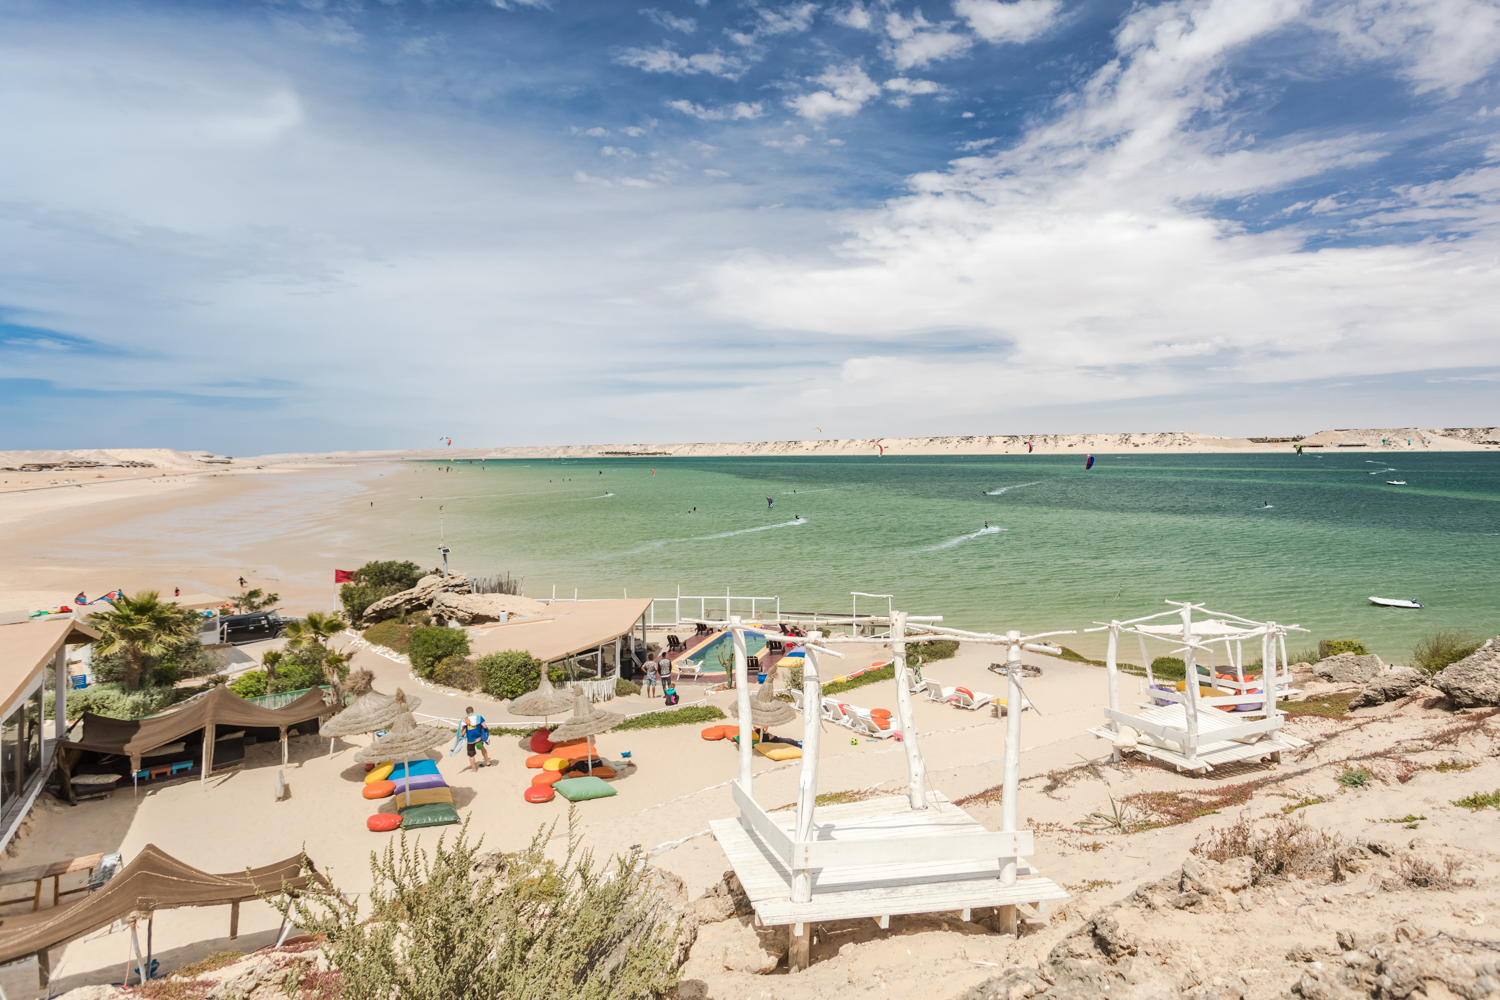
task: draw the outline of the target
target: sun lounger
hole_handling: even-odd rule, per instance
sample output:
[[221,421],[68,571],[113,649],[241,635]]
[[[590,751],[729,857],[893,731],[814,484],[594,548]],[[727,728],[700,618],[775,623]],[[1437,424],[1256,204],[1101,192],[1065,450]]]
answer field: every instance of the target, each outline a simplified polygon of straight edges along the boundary
[[955,688],[950,702],[957,707],[973,711],[984,708],[994,701],[994,696],[980,692],[970,692],[966,689]]
[[849,706],[847,716],[851,727],[854,731],[873,738],[882,739],[890,738],[895,735],[895,730],[891,728],[881,728],[868,709]]
[[846,726],[850,725],[849,718],[840,704],[832,698],[824,698],[822,704],[822,716],[825,720]]
[[925,681],[926,699],[930,701],[947,703],[952,697],[955,692],[955,687],[943,687],[939,680],[929,679]]
[[803,693],[801,690],[793,689],[789,692],[792,698],[793,707],[800,712],[804,710],[804,702]]

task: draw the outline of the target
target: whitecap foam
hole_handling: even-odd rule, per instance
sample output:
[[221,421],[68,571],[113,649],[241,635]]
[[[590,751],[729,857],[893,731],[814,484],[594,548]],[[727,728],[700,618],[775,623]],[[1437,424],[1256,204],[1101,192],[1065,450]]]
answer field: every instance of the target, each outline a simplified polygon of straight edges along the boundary
[[996,534],[1008,530],[1000,527],[992,525],[962,536],[950,539],[921,551],[935,551],[956,546],[970,540],[986,535]]
[[798,518],[791,521],[715,534],[707,536],[695,536],[688,540],[708,540],[725,538],[755,532],[802,525],[808,523],[807,518]]
[[1012,490],[1032,485],[1037,485],[1040,481],[1020,484],[998,488],[994,490],[988,491],[983,495],[995,496],[1003,494]]

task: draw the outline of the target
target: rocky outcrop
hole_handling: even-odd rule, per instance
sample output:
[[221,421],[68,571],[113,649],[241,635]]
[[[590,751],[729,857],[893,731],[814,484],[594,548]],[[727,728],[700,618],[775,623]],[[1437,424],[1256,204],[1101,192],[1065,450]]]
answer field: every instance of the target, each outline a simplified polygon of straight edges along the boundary
[[726,971],[765,974],[775,971],[788,953],[787,928],[783,926],[756,928],[752,917],[736,917],[700,927],[697,941],[687,964],[682,967],[683,979],[702,978]]
[[1363,684],[1385,673],[1385,664],[1374,654],[1359,655],[1351,653],[1342,653],[1323,659],[1313,666],[1313,675],[1321,680],[1337,683]]
[[1407,696],[1424,682],[1424,675],[1411,667],[1401,666],[1391,666],[1387,672],[1371,680],[1357,696],[1349,704],[1350,709],[1378,705]]
[[367,607],[362,618],[362,623],[368,625],[416,611],[429,609],[438,594],[469,594],[470,588],[467,576],[463,574],[456,574],[445,578],[438,575],[431,575],[423,578],[411,589],[380,599]]
[[1500,636],[1487,641],[1469,656],[1452,664],[1437,674],[1431,683],[1445,694],[1457,707],[1500,706]]
[[1490,997],[1500,991],[1500,957],[1491,941],[1471,940],[1453,936],[1422,936],[1401,925],[1394,936],[1384,932],[1338,931],[1332,950],[1289,955],[1289,959],[1308,963],[1291,993],[1307,1000],[1353,1000],[1357,998]]
[[521,596],[501,594],[474,594],[439,591],[434,595],[428,608],[434,616],[467,625],[505,620],[509,618],[534,617],[546,613],[547,605]]
[[1185,996],[1169,966],[1142,954],[1139,943],[1117,916],[1119,905],[1100,911],[1055,946],[1038,968],[1016,967],[969,990],[962,1000],[1006,1000],[1027,997],[1037,1000],[1077,1000],[1104,996],[1117,1000],[1168,1000]]
[[694,904],[700,925],[721,922],[736,916],[752,915],[753,907],[737,876],[731,870],[726,872],[721,880],[707,890]]

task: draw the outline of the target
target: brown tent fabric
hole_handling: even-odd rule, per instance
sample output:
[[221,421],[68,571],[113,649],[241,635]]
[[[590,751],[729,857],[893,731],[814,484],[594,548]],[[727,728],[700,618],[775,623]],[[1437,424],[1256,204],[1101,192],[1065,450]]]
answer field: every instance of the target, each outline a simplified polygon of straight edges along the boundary
[[274,710],[255,705],[233,694],[226,686],[220,685],[179,710],[147,719],[124,720],[88,713],[83,714],[81,736],[63,743],[61,747],[131,756],[133,761],[152,750],[178,741],[187,735],[213,725],[243,728],[261,727],[283,729],[332,712],[334,708],[323,701],[321,690],[315,688],[287,706]]
[[291,857],[275,864],[236,873],[207,874],[172,857],[153,845],[147,845],[128,866],[100,889],[80,899],[44,911],[0,917],[0,964],[50,950],[134,913],[188,906],[224,905],[282,892],[305,890],[310,882],[327,888],[329,882],[309,864],[310,876],[302,871],[302,857]]

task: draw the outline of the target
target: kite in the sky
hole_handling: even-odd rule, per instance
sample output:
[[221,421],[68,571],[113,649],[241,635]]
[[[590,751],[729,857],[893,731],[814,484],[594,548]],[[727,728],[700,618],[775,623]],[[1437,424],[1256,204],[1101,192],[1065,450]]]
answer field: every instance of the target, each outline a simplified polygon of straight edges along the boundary
[[880,457],[883,457],[883,446],[878,440],[873,444],[878,450]]
[[1028,450],[1028,453],[1032,453],[1033,449],[1033,445],[1031,441],[1027,441],[1026,446]]
[[1086,457],[1086,462],[1085,466],[1086,470],[1091,469],[1094,462],[1094,457],[1089,453]]

